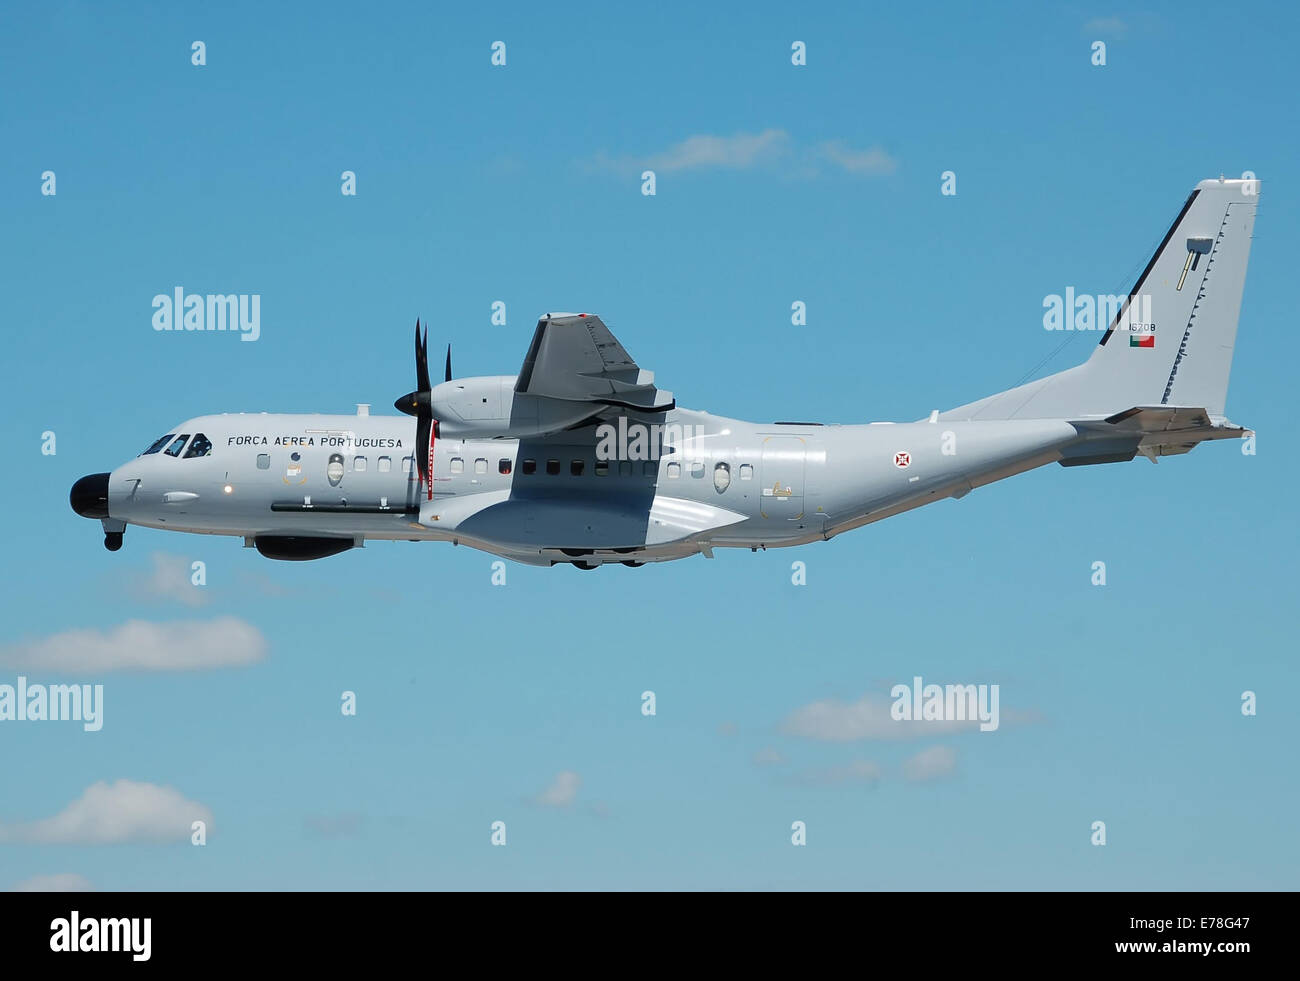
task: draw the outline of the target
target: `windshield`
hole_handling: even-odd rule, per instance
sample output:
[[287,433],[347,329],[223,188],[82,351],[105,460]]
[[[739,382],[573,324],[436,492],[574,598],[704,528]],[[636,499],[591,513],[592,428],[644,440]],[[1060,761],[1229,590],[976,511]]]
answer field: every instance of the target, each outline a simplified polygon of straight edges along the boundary
[[144,451],[139,455],[150,455],[158,452],[173,438],[175,434],[167,434],[154,442]]

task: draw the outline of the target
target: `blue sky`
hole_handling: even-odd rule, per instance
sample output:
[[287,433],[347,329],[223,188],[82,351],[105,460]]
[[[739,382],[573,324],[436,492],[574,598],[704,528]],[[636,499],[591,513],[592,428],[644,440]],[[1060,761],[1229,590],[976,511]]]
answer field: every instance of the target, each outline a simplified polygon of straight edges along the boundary
[[[0,889],[63,873],[99,889],[433,888],[1278,889],[1298,886],[1295,656],[1293,300],[1298,140],[1293,6],[1267,3],[1241,15],[1203,2],[1129,12],[1084,4],[801,9],[787,4],[646,7],[501,5],[483,13],[441,7],[51,4],[4,7],[0,72],[0,281],[5,299],[5,590],[0,595],[0,681],[103,683],[105,726],[0,723]],[[1165,462],[1035,472],[811,547],[588,573],[509,566],[507,586],[491,586],[490,556],[459,547],[380,543],[314,564],[270,563],[232,541],[132,529],[116,555],[66,504],[75,478],[115,467],[182,418],[215,411],[383,411],[412,385],[410,325],[426,317],[433,351],[453,342],[457,375],[516,372],[540,312],[593,309],[682,405],[748,419],[909,420],[1012,386],[1061,343],[1040,324],[1046,294],[1127,290],[1196,180],[1249,170],[1264,181],[1227,410],[1259,432],[1256,456],[1217,444]],[[108,632],[127,621],[203,623],[234,617],[260,638],[255,663],[207,670],[19,672],[15,652],[75,628]],[[811,738],[790,721],[819,702],[841,717],[917,674],[932,682],[1000,684],[1003,727],[910,741]],[[125,794],[139,784],[212,816],[207,846],[125,821],[120,842],[98,843],[75,819],[94,813],[99,781]],[[175,288],[261,294],[261,338],[153,332],[151,298]],[[1042,370],[1059,370],[1087,357],[1095,335],[1079,337]],[[203,560],[209,585],[197,591],[173,573]],[[922,780],[906,762],[924,751],[945,762]],[[644,167],[657,168],[657,195],[640,194]],[[355,719],[338,711],[344,689],[358,693]],[[1258,693],[1259,715],[1240,714],[1242,691]],[[507,822],[508,846],[490,846],[494,820]],[[808,846],[791,847],[794,820],[807,822]],[[942,171],[957,173],[957,196],[940,195]],[[1090,64],[1092,41],[1107,41],[1107,65]],[[807,326],[789,324],[793,301],[807,303]],[[357,174],[356,197],[339,193],[343,170]],[[1107,822],[1107,846],[1089,844],[1095,820]],[[793,560],[807,563],[807,586],[791,585]],[[1089,583],[1096,560],[1107,562],[1108,586]],[[657,716],[640,714],[645,689],[657,693]],[[488,321],[495,300],[507,303],[507,326]],[[807,65],[791,66],[793,41],[807,43]],[[495,40],[507,43],[505,67],[489,64]],[[57,455],[41,455],[43,432],[57,433]]]

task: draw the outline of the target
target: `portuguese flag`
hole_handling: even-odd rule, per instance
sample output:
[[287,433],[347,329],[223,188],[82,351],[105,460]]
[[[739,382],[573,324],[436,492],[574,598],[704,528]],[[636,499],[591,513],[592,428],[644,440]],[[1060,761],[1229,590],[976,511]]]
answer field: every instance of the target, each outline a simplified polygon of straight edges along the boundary
[[1141,334],[1130,334],[1130,348],[1155,348],[1155,334],[1153,332]]

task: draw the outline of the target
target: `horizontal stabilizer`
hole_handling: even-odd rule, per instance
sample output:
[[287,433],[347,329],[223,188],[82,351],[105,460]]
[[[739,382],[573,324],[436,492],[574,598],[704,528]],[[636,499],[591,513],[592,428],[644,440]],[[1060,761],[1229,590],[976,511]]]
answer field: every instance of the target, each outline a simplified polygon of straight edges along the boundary
[[1132,407],[1101,420],[1073,421],[1072,425],[1086,437],[1085,441],[1068,448],[1061,463],[1066,466],[1123,461],[1140,454],[1155,462],[1157,457],[1184,454],[1203,441],[1247,437],[1254,433],[1221,418],[1212,419],[1206,409],[1198,407],[1157,405]]

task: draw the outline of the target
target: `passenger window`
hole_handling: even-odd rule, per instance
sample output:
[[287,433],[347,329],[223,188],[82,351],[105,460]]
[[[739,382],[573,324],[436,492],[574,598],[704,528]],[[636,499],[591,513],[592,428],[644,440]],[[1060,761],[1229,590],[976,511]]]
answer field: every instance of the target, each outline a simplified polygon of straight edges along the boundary
[[571,460],[570,467],[570,474],[573,476],[583,476],[585,466],[584,461],[580,460]]
[[522,462],[522,473],[526,475],[533,475],[536,471],[536,460],[527,459]]
[[257,454],[256,463],[257,468],[261,470],[268,470],[270,467],[270,455],[266,453]]
[[462,458],[457,457],[453,457],[450,462],[450,471],[453,475],[463,473],[464,469],[464,462]]
[[632,464],[628,461],[620,461],[618,465],[618,472],[619,476],[629,476],[632,472]]
[[344,459],[342,455],[336,453],[330,455],[327,462],[327,479],[331,486],[337,486],[343,478],[344,474]]
[[704,462],[700,461],[695,461],[690,464],[690,473],[693,478],[701,478],[704,476],[705,468]]
[[670,462],[667,466],[667,477],[670,479],[676,479],[680,477],[680,464],[675,462]]
[[609,472],[609,463],[606,461],[597,461],[594,466],[594,472],[596,476],[607,476]]
[[353,468],[354,472],[365,472],[367,469],[367,458],[364,456],[355,456],[353,460]]
[[654,477],[658,475],[658,465],[656,461],[647,461],[643,463],[643,475]]
[[512,460],[505,458],[499,459],[498,468],[498,473],[505,475],[509,475],[512,470]]
[[753,473],[753,467],[749,464],[741,464],[739,470],[739,475],[741,480],[748,480],[752,479]]
[[167,434],[154,442],[144,451],[139,455],[148,455],[157,453],[172,440],[175,434]]
[[387,456],[380,456],[377,461],[377,470],[381,473],[387,473],[391,471],[391,458]]
[[560,461],[556,459],[548,459],[546,462],[546,471],[548,475],[558,475],[560,471]]
[[486,474],[487,470],[487,462],[486,458],[477,458],[474,463],[474,472],[477,474]]
[[411,456],[406,456],[402,458],[402,465],[404,473],[410,478],[414,478],[416,472],[414,464],[414,458]]
[[724,492],[729,485],[731,477],[729,464],[724,463],[716,463],[714,470],[714,476],[713,478],[715,489],[720,493]]
[[198,433],[189,447],[184,456],[185,459],[209,456],[211,455],[212,445],[211,441],[203,433]]
[[183,434],[176,437],[172,444],[164,451],[166,455],[173,457],[179,457],[185,445],[189,438],[189,434]]

